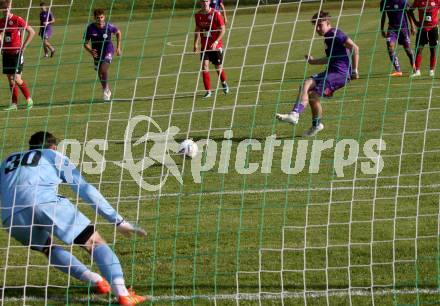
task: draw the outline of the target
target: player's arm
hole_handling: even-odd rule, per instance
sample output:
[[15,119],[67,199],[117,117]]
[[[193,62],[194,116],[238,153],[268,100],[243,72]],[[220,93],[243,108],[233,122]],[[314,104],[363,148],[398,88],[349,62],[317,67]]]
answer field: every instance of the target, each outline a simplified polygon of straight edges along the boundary
[[223,37],[225,33],[225,25],[223,24],[220,29],[220,33],[218,37],[213,43],[211,46],[211,49],[217,49],[217,46],[219,42]]
[[98,190],[92,185],[87,182],[81,175],[76,167],[71,163],[67,157],[55,151],[55,165],[59,172],[59,176],[63,182],[67,183],[74,193],[78,195],[92,207],[98,213],[112,224],[116,224],[118,229],[125,235],[129,235],[136,232],[144,237],[147,233],[143,230],[134,226],[128,222],[124,220],[122,216],[112,207]]
[[220,7],[221,5],[224,21],[226,23],[228,23],[227,19],[227,15],[225,7],[223,3],[224,2],[220,3]]
[[88,35],[87,30],[84,36],[84,43],[83,45],[87,52],[88,52],[93,56],[91,57],[96,58],[98,57],[98,53],[97,50],[92,49],[90,42],[90,37]]
[[116,46],[116,54],[118,57],[121,53],[121,46],[122,34],[120,30],[118,29],[116,33],[115,33],[117,45]]
[[308,64],[313,65],[324,65],[328,63],[328,57],[316,58],[310,55],[306,55],[304,56]]
[[55,19],[54,15],[51,15],[51,17],[47,23],[48,24],[46,25],[51,24],[55,23]]
[[386,20],[386,14],[383,10],[382,12],[381,21],[381,33],[382,37],[386,38],[384,37],[386,37],[386,32],[385,34],[384,28]]
[[194,40],[194,52],[199,52],[199,44],[201,33],[200,28],[196,25],[195,29]]
[[27,33],[26,38],[23,44],[22,51],[24,51],[32,40],[35,35],[35,31],[30,25],[26,25],[26,27],[24,28]]
[[410,6],[407,11],[407,15],[411,24],[415,24],[418,27],[420,27],[420,23],[417,20],[414,13],[414,7],[412,6]]
[[417,26],[413,19],[414,18],[411,18],[409,14],[409,10],[408,8],[405,12],[408,18],[410,25],[410,33],[413,35],[415,35],[416,31],[416,28]]
[[344,47],[350,50],[350,52],[352,55],[352,74],[351,78],[354,79],[358,79],[359,77],[358,69],[359,59],[359,47],[349,38],[348,37],[345,43],[344,42]]

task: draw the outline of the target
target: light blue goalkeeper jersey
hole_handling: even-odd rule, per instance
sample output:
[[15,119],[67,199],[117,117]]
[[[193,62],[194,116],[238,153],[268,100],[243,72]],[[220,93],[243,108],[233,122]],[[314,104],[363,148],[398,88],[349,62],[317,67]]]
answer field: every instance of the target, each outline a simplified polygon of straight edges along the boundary
[[63,183],[68,184],[75,193],[88,203],[102,216],[112,223],[118,223],[122,221],[122,217],[118,214],[95,187],[86,182],[77,169],[66,156],[55,150],[47,149],[41,150],[31,150],[10,155],[0,166],[0,198],[3,221],[22,210],[28,207],[42,203],[55,202],[59,201],[58,186]]

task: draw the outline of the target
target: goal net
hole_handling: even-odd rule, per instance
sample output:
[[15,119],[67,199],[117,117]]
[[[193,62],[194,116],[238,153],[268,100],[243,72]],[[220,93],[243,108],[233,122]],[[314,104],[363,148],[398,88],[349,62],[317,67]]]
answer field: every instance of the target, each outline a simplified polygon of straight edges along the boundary
[[[212,96],[206,100],[200,55],[194,51],[195,13],[200,10],[200,0],[102,1],[46,0],[55,17],[50,40],[56,51],[53,57],[46,57],[42,40],[36,35],[24,53],[23,79],[27,82],[35,104],[29,111],[21,95],[17,111],[0,111],[0,156],[2,161],[12,153],[27,150],[29,136],[40,130],[48,130],[61,140],[58,150],[68,155],[88,181],[94,185],[126,220],[147,230],[149,236],[126,238],[64,185],[59,192],[65,196],[96,224],[96,228],[119,257],[127,284],[141,294],[150,295],[156,305],[347,305],[436,305],[440,299],[439,182],[440,124],[436,118],[440,111],[438,79],[428,77],[429,50],[424,50],[421,78],[408,78],[412,71],[403,48],[395,45],[404,76],[392,77],[393,68],[380,27],[382,13],[378,1],[324,1],[246,0],[224,1],[227,19],[223,41],[223,65],[230,91],[226,96],[213,64],[209,66]],[[113,297],[95,295],[92,287],[50,266],[45,256],[16,241],[3,227],[0,236],[0,279],[2,283],[1,305],[77,305],[114,303]],[[324,40],[316,32],[310,18],[320,10],[331,12],[331,26],[342,29],[360,48],[359,79],[338,90],[331,99],[321,99],[325,129],[313,138],[301,137],[312,121],[308,106],[295,127],[275,120],[275,113],[288,113],[295,102],[300,85],[310,76],[325,70],[325,66],[308,65],[303,56],[325,57]],[[113,57],[109,70],[110,102],[104,102],[99,73],[94,70],[93,58],[84,48],[84,30],[94,21],[93,10],[102,7],[107,20],[121,31],[121,55]],[[12,12],[24,18],[39,34],[40,1],[12,0]],[[198,155],[192,159],[179,154],[179,144],[190,137],[198,144]],[[87,253],[76,245],[64,246],[93,271],[100,271]],[[0,107],[7,107],[12,98],[6,76],[0,86]],[[411,35],[411,48],[416,44],[416,37]]]

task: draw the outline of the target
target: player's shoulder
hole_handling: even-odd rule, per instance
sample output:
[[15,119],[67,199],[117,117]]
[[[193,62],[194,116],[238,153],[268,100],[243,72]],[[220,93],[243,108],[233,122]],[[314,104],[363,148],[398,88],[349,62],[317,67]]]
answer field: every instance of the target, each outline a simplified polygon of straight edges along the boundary
[[22,154],[24,152],[14,152],[10,154],[1,162],[1,165],[5,164],[6,162],[7,161],[13,156]]
[[109,22],[109,23],[106,24],[106,27],[109,29],[117,29],[117,26],[114,24]]
[[22,17],[14,14],[10,19],[13,21],[17,21],[16,22],[20,21],[24,21],[26,20]]
[[56,150],[50,149],[39,149],[43,158],[49,161],[49,163],[53,164],[57,161],[61,161],[68,158],[65,155],[60,152]]
[[224,22],[223,17],[220,11],[213,9],[212,8],[213,13],[212,11],[213,18],[217,20],[217,21]]
[[96,26],[94,22],[90,23],[87,25],[87,30],[91,30],[96,28]]

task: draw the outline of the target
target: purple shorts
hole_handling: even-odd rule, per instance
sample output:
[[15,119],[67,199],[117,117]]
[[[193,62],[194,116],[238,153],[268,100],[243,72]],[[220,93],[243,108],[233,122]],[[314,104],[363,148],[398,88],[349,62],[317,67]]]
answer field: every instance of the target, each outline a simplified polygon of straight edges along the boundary
[[102,63],[106,63],[110,64],[112,61],[113,56],[113,52],[105,52],[107,53],[102,53],[101,55],[94,59],[95,70],[98,70],[100,66]]
[[408,30],[408,29],[395,30],[393,29],[388,29],[387,34],[387,39],[386,37],[387,42],[391,44],[395,44],[398,40],[398,44],[404,46],[405,48],[409,48],[410,46],[410,36]]
[[51,37],[52,33],[52,29],[48,27],[46,28],[40,28],[39,32],[39,36],[43,39],[49,39]]
[[318,94],[319,96],[328,98],[332,97],[334,92],[339,89],[345,86],[350,80],[350,75],[345,74],[336,72],[332,72],[328,71],[329,72],[323,72],[312,76],[312,79],[315,81],[316,85],[312,90],[314,92]]

